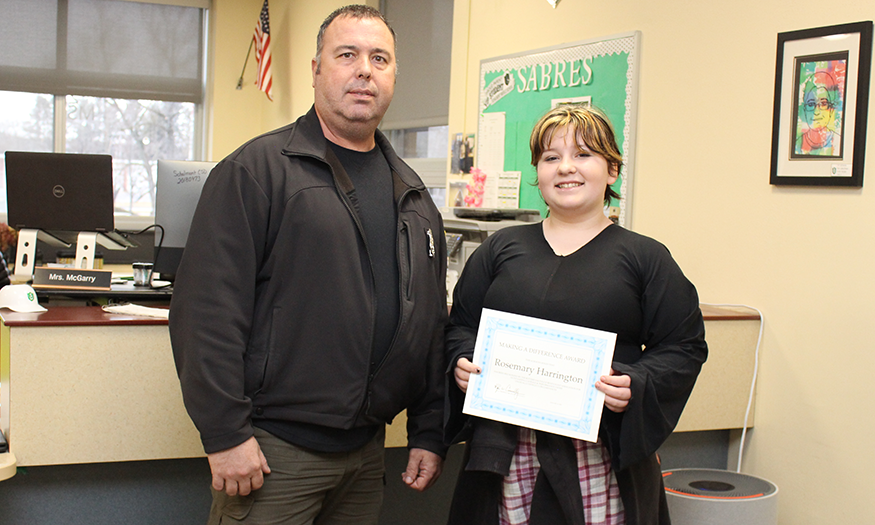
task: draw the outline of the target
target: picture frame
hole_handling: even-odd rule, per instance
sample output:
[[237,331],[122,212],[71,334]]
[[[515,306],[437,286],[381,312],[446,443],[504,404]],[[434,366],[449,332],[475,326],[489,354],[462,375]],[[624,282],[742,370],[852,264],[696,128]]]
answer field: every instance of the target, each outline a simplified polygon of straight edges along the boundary
[[853,23],[779,33],[777,43],[770,181],[771,185],[863,187],[863,180],[872,51],[873,21]]

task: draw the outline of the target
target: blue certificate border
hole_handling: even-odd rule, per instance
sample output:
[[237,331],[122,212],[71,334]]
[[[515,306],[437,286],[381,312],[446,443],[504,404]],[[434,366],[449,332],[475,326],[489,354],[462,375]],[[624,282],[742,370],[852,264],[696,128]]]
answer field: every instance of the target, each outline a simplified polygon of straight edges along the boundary
[[[482,362],[477,363],[483,370],[484,375],[489,373],[492,349],[498,332],[508,332],[522,336],[531,336],[564,344],[585,347],[593,350],[593,361],[590,367],[587,397],[582,404],[579,417],[573,419],[559,416],[551,412],[532,409],[526,410],[513,405],[491,401],[484,398],[486,380],[478,381],[476,387],[467,392],[471,408],[481,411],[528,421],[541,427],[547,426],[558,430],[589,435],[591,431],[594,411],[601,411],[598,393],[594,386],[600,375],[605,363],[606,356],[612,355],[608,339],[577,333],[571,330],[562,328],[550,329],[523,320],[513,321],[491,317],[485,308],[481,317],[481,325],[477,339],[483,338],[480,357]],[[524,320],[524,316],[514,316]],[[551,323],[561,327],[561,323]]]

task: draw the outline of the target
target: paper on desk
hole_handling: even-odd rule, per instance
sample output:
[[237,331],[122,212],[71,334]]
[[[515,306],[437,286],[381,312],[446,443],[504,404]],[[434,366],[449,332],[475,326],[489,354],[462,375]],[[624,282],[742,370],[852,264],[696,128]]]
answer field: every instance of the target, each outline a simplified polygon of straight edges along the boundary
[[149,307],[133,304],[125,304],[123,305],[108,305],[101,307],[105,312],[126,315],[134,315],[168,319],[170,309]]

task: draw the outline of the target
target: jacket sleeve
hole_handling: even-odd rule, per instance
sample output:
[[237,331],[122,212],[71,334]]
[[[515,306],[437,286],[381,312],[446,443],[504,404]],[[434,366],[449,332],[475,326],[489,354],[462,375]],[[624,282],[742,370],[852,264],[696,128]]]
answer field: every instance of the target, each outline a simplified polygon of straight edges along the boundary
[[443,372],[445,368],[444,343],[444,330],[447,319],[446,296],[446,268],[447,264],[446,239],[443,233],[443,225],[437,212],[436,227],[431,229],[435,234],[436,259],[439,263],[434,276],[441,297],[436,298],[439,303],[439,314],[428,351],[425,392],[407,411],[408,448],[421,448],[445,457],[447,450],[442,438],[442,423],[444,391]]
[[631,364],[613,363],[615,372],[631,376],[632,398],[625,412],[617,415],[605,409],[605,421],[611,432],[612,453],[618,470],[639,462],[654,454],[675,428],[707,355],[703,320],[695,287],[686,278],[665,247],[657,243],[653,248],[639,252],[643,289],[641,304],[643,315],[641,338],[644,350],[637,361]]
[[172,348],[186,408],[200,434],[206,452],[211,453],[234,447],[254,435],[250,420],[251,402],[244,394],[244,354],[248,343],[253,315],[255,290],[259,278],[258,270],[264,257],[265,235],[270,205],[268,196],[243,166],[227,158],[216,166],[206,182],[193,219],[187,244],[175,281],[169,323]]
[[446,331],[446,357],[447,368],[445,374],[446,387],[444,425],[444,440],[451,444],[470,439],[471,427],[470,418],[462,413],[465,395],[456,384],[454,374],[456,363],[462,356],[472,360],[480,318],[486,294],[493,280],[493,258],[491,248],[491,244],[488,240],[473,252],[467,261],[453,292],[453,303]]

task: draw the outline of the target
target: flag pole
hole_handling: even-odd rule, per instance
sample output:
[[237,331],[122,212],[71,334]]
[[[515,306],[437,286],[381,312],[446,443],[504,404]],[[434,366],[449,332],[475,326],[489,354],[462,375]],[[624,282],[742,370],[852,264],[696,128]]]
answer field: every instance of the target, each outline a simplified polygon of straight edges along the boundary
[[247,52],[246,59],[245,58],[243,69],[237,83],[236,88],[238,90],[242,90],[243,78],[248,61],[254,41],[254,39],[251,39],[249,48]]

